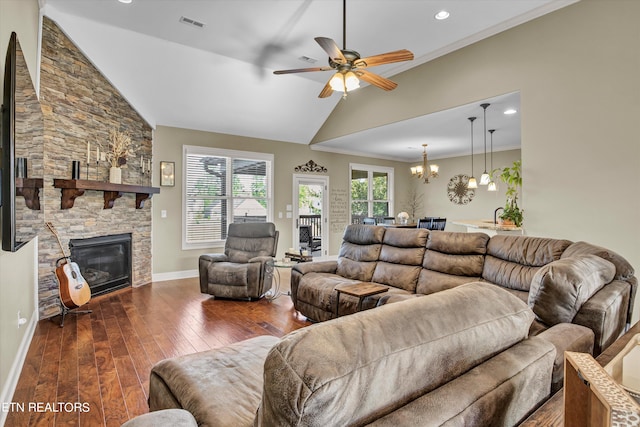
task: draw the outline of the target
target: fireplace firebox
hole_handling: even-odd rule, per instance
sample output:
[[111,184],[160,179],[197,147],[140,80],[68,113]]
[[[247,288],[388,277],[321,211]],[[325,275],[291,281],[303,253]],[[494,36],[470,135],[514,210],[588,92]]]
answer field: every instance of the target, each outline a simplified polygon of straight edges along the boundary
[[69,244],[71,251],[71,259],[78,264],[81,274],[88,283],[93,297],[132,285],[132,270],[131,247],[132,235],[128,233],[122,234],[95,237],[84,239],[71,239]]

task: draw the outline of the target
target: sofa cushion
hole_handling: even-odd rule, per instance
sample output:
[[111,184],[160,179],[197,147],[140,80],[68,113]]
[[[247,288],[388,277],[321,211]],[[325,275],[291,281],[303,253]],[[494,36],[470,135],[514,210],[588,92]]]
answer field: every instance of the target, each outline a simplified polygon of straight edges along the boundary
[[615,274],[615,266],[610,262],[595,255],[584,255],[574,257],[564,258],[550,263],[540,268],[533,278],[529,295],[528,304],[540,320],[549,325],[554,325],[560,323],[571,323],[582,304],[606,284],[612,280]]
[[437,231],[432,231],[429,235],[427,245],[427,249],[449,254],[458,255],[468,255],[472,254],[485,255],[489,236],[484,233],[468,233]]
[[491,237],[487,246],[487,253],[482,274],[483,279],[507,288],[525,291],[529,291],[531,281],[539,268],[553,261],[558,260],[563,252],[571,243],[570,241],[547,238],[542,238],[523,236],[498,235]]
[[344,257],[339,257],[337,263],[337,274],[346,278],[364,282],[368,282],[372,280],[373,273],[376,266],[376,261],[365,262],[363,261],[357,261]]
[[284,337],[269,353],[265,362],[264,390],[255,425],[295,425],[316,426],[339,425],[363,425],[391,412],[450,381],[497,354],[526,338],[534,315],[525,303],[496,286],[476,282],[434,294],[380,307],[297,330]]
[[634,269],[628,261],[615,252],[605,248],[582,241],[579,241],[569,246],[562,254],[561,258],[572,257],[578,255],[594,254],[613,263],[616,268],[615,280],[626,280],[634,276]]
[[264,361],[270,349],[280,340],[275,336],[260,336],[218,349],[195,353],[164,360],[152,367],[149,390],[149,407],[151,411],[170,408],[182,408],[189,411],[201,426],[235,427],[252,425],[259,404],[262,390]]
[[378,262],[376,264],[372,279],[370,279],[374,282],[385,284],[411,292],[415,292],[417,279],[420,272],[425,251],[425,247],[429,231],[425,229],[388,229],[385,233]]

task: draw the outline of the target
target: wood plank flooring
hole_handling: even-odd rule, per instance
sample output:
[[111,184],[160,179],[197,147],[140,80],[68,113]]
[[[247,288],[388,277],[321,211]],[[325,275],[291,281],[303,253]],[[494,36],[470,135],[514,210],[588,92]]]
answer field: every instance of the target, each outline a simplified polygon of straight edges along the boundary
[[216,348],[259,335],[279,336],[311,324],[294,310],[290,297],[284,295],[271,302],[265,299],[254,302],[218,300],[200,293],[197,278],[154,283],[143,287],[125,289],[92,299],[88,305],[81,308],[93,310],[91,314],[67,315],[63,329],[59,327],[59,318],[40,321],[37,326],[13,398],[13,410],[8,413],[5,426],[118,426],[137,415],[148,412],[147,400],[150,369],[155,363],[165,358]]

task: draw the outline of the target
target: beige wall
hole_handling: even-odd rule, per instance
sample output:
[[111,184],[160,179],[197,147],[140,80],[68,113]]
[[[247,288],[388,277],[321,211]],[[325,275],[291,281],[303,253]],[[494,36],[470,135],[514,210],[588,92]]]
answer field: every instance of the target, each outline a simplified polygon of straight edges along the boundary
[[[0,402],[10,402],[16,382],[37,320],[35,293],[37,282],[36,267],[37,241],[32,241],[15,253],[0,251],[0,385],[1,389]],[[0,76],[4,76],[4,60],[11,32],[17,33],[31,75],[34,82],[37,71],[37,51],[39,32],[39,13],[37,0],[0,0]],[[18,329],[18,310],[28,323]],[[6,413],[0,411],[0,424],[3,424]]]
[[[339,104],[316,137],[317,141],[481,100],[493,96],[520,90],[521,97],[522,153],[524,187],[523,204],[528,234],[588,241],[615,250],[628,259],[636,268],[640,269],[640,199],[634,190],[640,168],[640,143],[638,139],[637,120],[640,115],[640,30],[637,19],[640,14],[640,2],[633,0],[583,0],[575,4],[487,39],[394,77],[399,86],[394,92],[381,95],[376,89],[366,88],[351,95],[348,104]],[[640,297],[636,297],[634,319],[639,320]]]
[[[425,185],[420,180],[416,180],[413,185],[423,196],[423,209],[420,216],[438,216],[447,218],[447,231],[466,231],[465,227],[457,227],[450,223],[456,220],[485,220],[492,219],[494,210],[498,207],[504,206],[506,186],[497,178],[498,192],[488,192],[486,186],[479,186],[472,201],[466,205],[459,205],[450,201],[447,194],[447,185],[452,177],[459,174],[469,174],[471,166],[471,156],[465,156],[452,158],[440,159],[431,162],[438,164],[440,168],[438,178]],[[520,160],[520,150],[511,150],[500,152],[495,152],[493,156],[494,162],[494,168],[500,168],[512,165],[515,160]],[[476,167],[483,164],[484,159],[483,155],[475,155],[474,160]],[[477,168],[476,177],[478,181],[481,168]]]
[[[283,142],[248,138],[237,136],[160,126],[155,130],[153,149],[154,171],[159,171],[159,161],[176,161],[176,187],[161,187],[161,193],[153,197],[153,272],[156,279],[163,273],[184,272],[198,269],[198,256],[202,253],[215,252],[216,250],[181,250],[182,186],[182,145],[207,146],[228,149],[274,153],[274,222],[280,233],[278,255],[282,256],[287,248],[292,247],[292,220],[278,218],[278,212],[286,213],[286,204],[292,204],[294,168],[311,160],[329,169],[325,175],[329,176],[329,195],[336,190],[347,191],[349,183],[349,163],[357,163],[391,167],[395,168],[396,213],[402,207],[407,187],[411,186],[408,165],[404,163],[310,150],[309,146]],[[338,231],[330,232],[329,254],[336,254],[341,242],[342,228]],[[154,173],[154,185],[158,186],[158,174]],[[167,211],[167,218],[161,218],[161,210]]]

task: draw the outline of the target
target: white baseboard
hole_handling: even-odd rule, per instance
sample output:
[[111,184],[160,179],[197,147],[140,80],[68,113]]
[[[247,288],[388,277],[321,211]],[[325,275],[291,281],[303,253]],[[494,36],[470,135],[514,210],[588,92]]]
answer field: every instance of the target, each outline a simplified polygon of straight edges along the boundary
[[[19,347],[11,367],[8,378],[2,388],[2,393],[0,396],[0,402],[6,403],[11,402],[27,355],[28,350],[34,334],[38,319],[37,307],[30,317],[30,321],[26,327],[27,328]],[[8,412],[0,411],[0,426],[4,426]]]
[[161,273],[152,274],[152,281],[156,282],[181,279],[188,278],[198,277],[200,272],[196,269],[193,270],[177,271],[173,272]]

